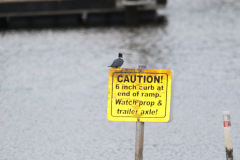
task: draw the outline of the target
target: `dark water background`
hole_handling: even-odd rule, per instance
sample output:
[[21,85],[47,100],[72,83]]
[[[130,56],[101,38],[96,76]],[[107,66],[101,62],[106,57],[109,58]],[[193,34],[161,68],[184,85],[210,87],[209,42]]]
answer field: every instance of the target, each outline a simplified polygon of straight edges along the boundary
[[165,10],[159,10],[159,14],[165,16],[168,21],[167,25],[157,24],[147,24],[137,27],[115,26],[91,27],[78,27],[63,29],[44,29],[28,30],[27,29],[0,31],[0,149],[0,160],[26,160],[30,159],[51,160],[81,159],[86,160],[129,160],[134,159],[135,149],[135,122],[111,122],[107,120],[108,67],[119,52],[123,53],[125,62],[122,68],[137,68],[139,64],[146,64],[147,68],[166,69],[173,69],[175,76],[174,83],[173,118],[171,123],[145,123],[144,159],[151,160],[198,160],[202,159],[221,160],[225,159],[225,147],[222,118],[222,111],[227,110],[231,111],[233,150],[235,159],[240,159],[240,51],[240,0],[170,0]]

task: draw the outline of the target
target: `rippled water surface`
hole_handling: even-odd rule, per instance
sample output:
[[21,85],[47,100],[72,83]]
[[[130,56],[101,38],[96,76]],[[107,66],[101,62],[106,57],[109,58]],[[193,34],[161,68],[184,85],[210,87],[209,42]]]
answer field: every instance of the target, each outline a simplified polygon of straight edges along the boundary
[[222,118],[222,111],[227,110],[231,111],[233,150],[235,159],[240,159],[240,51],[240,0],[169,0],[166,9],[159,10],[159,14],[165,16],[168,21],[167,25],[149,24],[131,28],[123,26],[85,27],[62,29],[14,30],[0,31],[0,154],[0,160],[26,160],[30,159],[45,160],[64,160],[68,159],[95,160],[129,160],[134,159],[135,149],[135,122],[111,122],[107,120],[108,66],[117,56],[119,52],[123,53],[125,63],[122,68],[137,68],[139,64],[145,64],[149,68],[162,68],[174,70],[175,77],[174,81],[173,118],[171,123],[145,123],[144,160],[200,160],[204,159],[218,160],[225,159],[225,147]]

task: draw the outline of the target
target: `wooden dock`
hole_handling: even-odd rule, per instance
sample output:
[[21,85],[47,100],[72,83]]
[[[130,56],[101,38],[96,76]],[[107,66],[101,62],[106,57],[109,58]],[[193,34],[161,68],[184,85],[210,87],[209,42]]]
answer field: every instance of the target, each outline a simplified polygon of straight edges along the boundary
[[111,22],[116,22],[123,23],[125,20],[125,11],[129,12],[127,8],[132,8],[136,9],[139,13],[139,17],[145,19],[149,17],[154,15],[157,8],[163,7],[167,0],[144,0],[134,1],[122,0],[0,0],[0,26],[27,25],[46,25],[51,22],[52,25],[56,25],[65,23],[69,24],[78,23],[86,23],[84,22],[92,23],[96,23],[104,21]]
[[87,11],[90,12],[95,12],[112,10],[115,8],[115,4],[113,0],[59,0],[14,0],[10,1],[10,0],[5,1],[1,0],[0,3],[0,17],[10,17],[29,16],[48,15],[52,15],[77,14],[82,13]]

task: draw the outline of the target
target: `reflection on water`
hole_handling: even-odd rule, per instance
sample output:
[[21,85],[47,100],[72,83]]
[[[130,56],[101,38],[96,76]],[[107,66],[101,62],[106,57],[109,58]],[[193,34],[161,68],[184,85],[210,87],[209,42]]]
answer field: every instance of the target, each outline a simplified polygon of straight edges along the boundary
[[123,53],[124,63],[122,68],[136,68],[141,64],[145,64],[149,68],[160,68],[173,69],[175,78],[174,82],[173,121],[167,124],[157,123],[145,123],[144,159],[185,159],[210,159],[215,160],[224,159],[225,153],[222,120],[222,111],[227,110],[231,111],[233,145],[235,158],[239,159],[240,148],[236,145],[240,143],[238,137],[240,130],[239,116],[240,96],[240,66],[239,43],[240,27],[239,16],[240,2],[235,0],[227,1],[178,0],[169,2],[167,8],[158,12],[166,18],[165,25],[159,24],[145,24],[134,27],[128,27],[119,25],[60,28],[23,29],[1,30],[0,35],[0,124],[0,137],[1,149],[0,159],[123,159],[134,159],[135,141],[135,123],[129,122],[109,122],[106,117],[108,84],[108,67],[117,56],[119,52]]

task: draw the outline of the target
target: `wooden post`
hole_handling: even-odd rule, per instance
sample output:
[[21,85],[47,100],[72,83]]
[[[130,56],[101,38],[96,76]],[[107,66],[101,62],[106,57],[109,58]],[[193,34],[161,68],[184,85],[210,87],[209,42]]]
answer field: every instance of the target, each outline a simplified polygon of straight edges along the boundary
[[127,25],[133,26],[137,25],[139,20],[138,15],[138,13],[137,6],[126,6],[125,11],[125,20]]
[[[144,136],[144,122],[140,122],[136,122],[136,134],[135,149],[135,160],[143,160],[143,152]],[[139,69],[146,69],[146,66],[144,65],[139,65]],[[137,120],[139,121],[139,119]]]
[[136,122],[136,135],[135,150],[135,160],[143,160],[143,152],[144,136],[144,122]]
[[223,111],[223,116],[224,132],[225,138],[226,154],[226,160],[233,160],[233,149],[232,142],[231,131],[231,127],[230,112],[228,111]]

